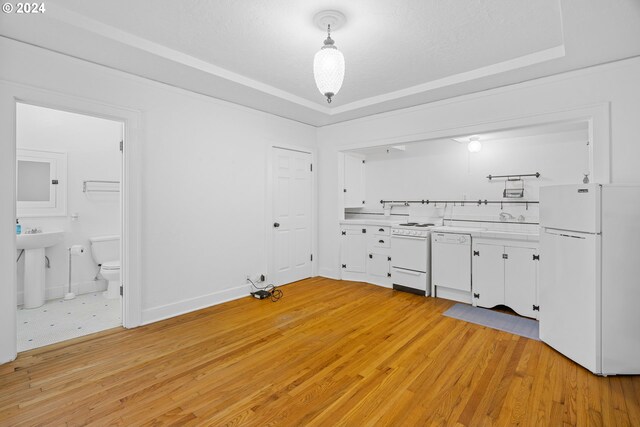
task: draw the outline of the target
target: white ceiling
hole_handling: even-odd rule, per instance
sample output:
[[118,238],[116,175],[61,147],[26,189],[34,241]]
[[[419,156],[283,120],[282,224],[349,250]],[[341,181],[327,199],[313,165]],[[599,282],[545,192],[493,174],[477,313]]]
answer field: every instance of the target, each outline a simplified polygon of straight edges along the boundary
[[[0,15],[0,34],[128,72],[314,125],[322,125],[423,103],[633,56],[640,55],[640,3],[636,0],[463,0],[452,2],[440,0],[352,0],[348,2],[333,0],[265,0],[255,1],[211,0],[172,1],[166,0],[112,0],[106,1],[57,0],[46,3],[47,13],[17,20],[14,15]],[[312,69],[313,57],[326,35],[313,24],[314,13],[325,9],[338,9],[346,15],[347,23],[332,35],[346,59],[346,75],[342,89],[329,106],[315,87]]]

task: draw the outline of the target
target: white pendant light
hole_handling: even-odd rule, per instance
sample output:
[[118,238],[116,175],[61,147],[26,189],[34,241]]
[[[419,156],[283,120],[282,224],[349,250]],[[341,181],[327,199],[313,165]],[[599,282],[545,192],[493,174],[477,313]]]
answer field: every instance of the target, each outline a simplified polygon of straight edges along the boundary
[[327,29],[327,36],[321,49],[315,54],[314,61],[314,76],[316,84],[320,93],[326,97],[328,103],[331,103],[332,99],[339,91],[343,83],[345,71],[345,63],[343,54],[337,49],[331,36],[332,25],[335,26],[344,22],[344,15],[336,11],[325,11],[317,14],[315,18],[316,24]]
[[473,153],[481,151],[482,147],[482,145],[479,140],[481,138],[478,136],[473,136],[471,137],[470,138],[470,142],[469,142],[467,147],[469,151]]

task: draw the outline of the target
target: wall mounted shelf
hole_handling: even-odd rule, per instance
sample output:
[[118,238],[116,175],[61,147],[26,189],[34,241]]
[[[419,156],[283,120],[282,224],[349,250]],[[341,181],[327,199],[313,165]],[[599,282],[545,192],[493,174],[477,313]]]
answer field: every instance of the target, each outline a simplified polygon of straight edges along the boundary
[[493,179],[505,178],[508,180],[520,180],[525,177],[533,177],[538,178],[542,175],[538,172],[530,174],[522,174],[500,175],[488,175],[487,177],[490,181]]
[[434,205],[441,204],[453,204],[454,206],[458,204],[462,206],[466,205],[475,205],[477,206],[493,204],[500,204],[501,208],[507,204],[524,204],[528,210],[529,204],[539,204],[539,201],[527,200],[488,200],[484,199],[474,200],[435,200],[426,199],[422,200],[408,200],[404,201],[388,200],[381,200],[380,203],[384,206],[386,204],[401,204],[408,207],[411,204],[427,204],[425,205],[434,204]]

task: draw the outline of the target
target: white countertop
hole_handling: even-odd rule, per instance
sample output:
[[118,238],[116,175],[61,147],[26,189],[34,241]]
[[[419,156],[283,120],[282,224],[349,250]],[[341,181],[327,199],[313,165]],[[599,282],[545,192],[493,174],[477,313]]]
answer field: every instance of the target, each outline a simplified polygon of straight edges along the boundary
[[[438,226],[429,228],[430,231],[469,234],[474,237],[480,238],[497,239],[512,240],[531,241],[535,242],[539,241],[539,233],[533,233],[529,231],[509,230],[491,230],[484,227],[470,227],[448,226]],[[375,226],[386,226],[391,227],[407,221],[408,220],[390,219],[381,218],[379,219],[372,218],[370,219],[355,219],[341,220],[340,225]]]
[[489,230],[485,228],[473,227],[439,226],[431,228],[432,231],[441,232],[460,233],[469,234],[473,237],[482,238],[515,240],[534,241],[539,241],[539,233],[535,233],[520,231],[494,230]]
[[355,219],[341,220],[339,224],[348,225],[363,225],[384,226],[392,226],[397,225],[406,221],[395,219],[383,219],[385,218],[377,219],[374,218],[370,219]]
[[430,227],[430,231],[442,232],[459,233],[463,233],[470,234],[474,232],[481,232],[486,230],[486,228],[476,227],[469,227],[447,226],[439,226],[435,227]]
[[520,240],[538,242],[539,240],[539,233],[532,233],[513,231],[506,231],[484,230],[486,231],[471,232],[472,237],[485,238],[497,239],[516,240]]

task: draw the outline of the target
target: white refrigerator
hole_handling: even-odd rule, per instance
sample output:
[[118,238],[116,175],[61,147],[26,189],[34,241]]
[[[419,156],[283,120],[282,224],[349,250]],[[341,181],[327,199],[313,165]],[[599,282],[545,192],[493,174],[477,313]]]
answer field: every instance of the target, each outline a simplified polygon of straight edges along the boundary
[[603,375],[626,374],[640,374],[640,185],[615,185],[586,184],[540,187],[540,272],[539,295],[540,308],[539,323],[541,340],[592,372]]

